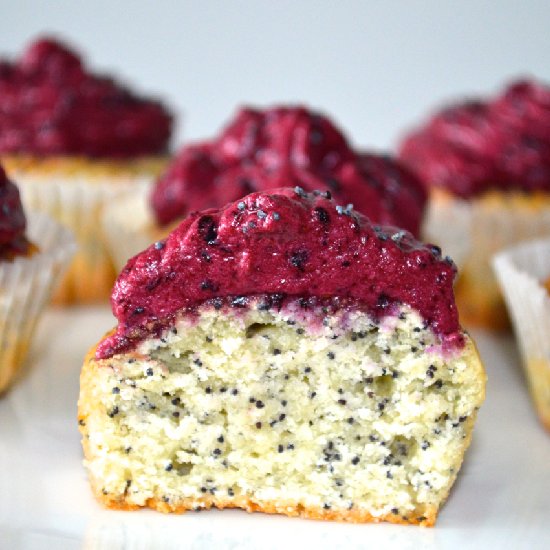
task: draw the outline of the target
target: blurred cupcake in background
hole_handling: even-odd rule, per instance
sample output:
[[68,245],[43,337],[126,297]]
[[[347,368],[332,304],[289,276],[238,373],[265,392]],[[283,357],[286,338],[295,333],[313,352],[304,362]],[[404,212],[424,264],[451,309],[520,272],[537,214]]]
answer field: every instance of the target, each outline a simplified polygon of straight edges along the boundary
[[53,287],[58,281],[75,251],[75,243],[69,231],[42,213],[30,213],[28,223],[22,207],[17,187],[7,177],[0,166],[0,396],[14,380],[25,360],[36,322],[50,296]]
[[497,329],[509,327],[509,321],[503,299],[491,269],[490,260],[494,252],[520,241],[550,233],[550,87],[540,82],[524,80],[513,83],[496,96],[486,99],[460,102],[438,112],[423,126],[409,135],[401,144],[400,157],[430,189],[430,204],[424,229],[424,238],[442,246],[458,263],[460,273],[455,291],[462,322],[467,326],[480,326]]
[[91,74],[76,53],[56,40],[42,39],[35,42],[14,62],[0,60],[0,158],[8,174],[19,183],[24,207],[45,212],[72,229],[78,239],[79,251],[55,297],[58,303],[93,302],[107,299],[115,276],[115,270],[100,230],[101,209],[123,191],[145,188],[164,169],[172,125],[172,118],[168,110],[157,101],[138,96],[110,78]]
[[117,201],[105,210],[106,233],[121,269],[131,256],[167,235],[171,228],[190,212],[223,206],[252,192],[291,186],[296,186],[308,191],[318,190],[329,193],[346,209],[350,205],[376,223],[394,225],[418,235],[426,199],[424,187],[414,175],[395,160],[386,156],[358,152],[353,149],[343,134],[328,118],[302,107],[281,106],[262,110],[247,108],[240,110],[217,138],[184,147],[157,181],[151,192]]
[[509,310],[520,349],[528,383],[536,410],[543,425],[550,431],[550,253],[550,237],[523,243],[502,251],[495,256],[493,264]]

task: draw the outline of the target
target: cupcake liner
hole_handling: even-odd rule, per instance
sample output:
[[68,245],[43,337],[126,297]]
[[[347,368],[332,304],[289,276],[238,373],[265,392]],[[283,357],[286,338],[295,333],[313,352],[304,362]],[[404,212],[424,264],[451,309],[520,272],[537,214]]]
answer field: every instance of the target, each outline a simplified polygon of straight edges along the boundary
[[458,267],[463,263],[471,247],[471,221],[473,210],[470,204],[465,201],[456,200],[451,203],[442,203],[436,200],[429,203],[421,232],[424,240],[441,246],[445,255],[449,255]]
[[550,278],[550,238],[527,242],[501,252],[494,257],[493,266],[504,296],[514,327],[531,392],[539,417],[548,430],[550,430],[550,295],[542,282]]
[[152,185],[152,178],[140,176],[126,177],[109,176],[88,178],[80,176],[45,177],[20,173],[16,175],[25,209],[45,212],[69,228],[74,234],[79,245],[79,249],[59,289],[54,296],[54,302],[63,304],[75,302],[87,303],[107,300],[116,276],[115,267],[101,229],[101,216],[103,208],[124,193],[133,192],[138,193]]
[[455,292],[462,321],[467,325],[479,325],[491,328],[504,328],[508,326],[508,319],[500,291],[489,261],[495,253],[516,243],[550,234],[550,195],[543,195],[499,194],[495,193],[469,201],[446,197],[442,199],[436,196],[430,205],[423,231],[424,238],[442,247],[444,253],[451,256],[459,268],[459,276]]
[[538,196],[532,200],[522,196],[513,196],[509,201],[503,194],[502,198],[496,196],[486,199],[468,201],[460,199],[440,200],[436,199],[430,203],[423,230],[424,238],[441,246],[446,254],[451,256],[459,268],[463,267],[471,255],[483,258],[488,267],[492,255],[503,248],[536,237],[550,235],[550,195],[543,197]]
[[28,257],[18,257],[11,262],[0,262],[0,394],[8,388],[22,365],[26,356],[37,320],[50,297],[52,290],[66,268],[76,249],[74,238],[68,230],[41,213],[29,213],[27,235],[30,241],[38,247],[38,251]]
[[119,272],[123,269],[129,259],[146,248],[153,242],[167,236],[170,229],[163,229],[158,227],[148,205],[148,198],[149,192],[147,188],[142,188],[138,192],[126,193],[118,198],[105,208],[102,218],[103,231],[110,253]]

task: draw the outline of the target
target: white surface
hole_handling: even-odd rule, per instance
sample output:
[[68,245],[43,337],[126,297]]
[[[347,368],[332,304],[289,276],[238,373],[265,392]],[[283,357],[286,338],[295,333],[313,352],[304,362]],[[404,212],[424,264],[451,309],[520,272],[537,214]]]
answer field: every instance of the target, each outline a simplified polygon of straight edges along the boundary
[[29,363],[30,369],[13,390],[0,403],[0,548],[14,550],[82,548],[103,550],[167,548],[218,549],[307,548],[397,548],[401,550],[421,548],[550,549],[550,436],[538,424],[530,406],[513,340],[485,333],[475,333],[489,376],[487,399],[481,410],[473,442],[460,475],[434,529],[382,524],[352,525],[295,519],[234,511],[214,511],[168,516],[153,511],[117,512],[103,510],[92,498],[81,462],[81,451],[76,419],[79,369],[86,350],[114,323],[107,308],[48,311],[40,325]]
[[361,146],[391,147],[403,129],[418,121],[434,104],[467,94],[491,92],[516,75],[533,74],[550,82],[550,31],[550,3],[546,0],[463,0],[459,1],[423,0],[156,0],[95,0],[91,2],[28,0],[0,0],[0,54],[16,55],[34,36],[45,31],[60,33],[85,52],[92,66],[102,71],[113,71],[140,90],[163,95],[183,117],[174,143],[213,135],[242,101],[263,104],[284,101],[301,101],[331,113]]

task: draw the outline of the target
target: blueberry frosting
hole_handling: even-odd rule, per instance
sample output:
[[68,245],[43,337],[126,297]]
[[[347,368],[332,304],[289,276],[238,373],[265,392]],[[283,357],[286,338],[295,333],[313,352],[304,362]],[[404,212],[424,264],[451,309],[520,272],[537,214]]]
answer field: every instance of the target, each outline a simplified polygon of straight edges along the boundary
[[390,313],[394,304],[407,304],[421,314],[428,326],[440,335],[454,338],[460,331],[452,287],[456,269],[450,258],[442,258],[439,247],[419,243],[407,230],[373,224],[349,205],[338,205],[325,190],[308,193],[300,187],[253,193],[220,209],[212,209],[191,214],[164,240],[157,242],[130,260],[116,281],[111,298],[113,312],[118,320],[116,331],[101,342],[97,349],[97,358],[103,358],[130,349],[150,334],[157,335],[181,314],[192,314],[199,306],[210,304],[217,309],[225,307],[247,307],[249,297],[263,296],[267,307],[284,308],[287,300],[330,302],[331,306],[365,310],[377,318]]
[[425,184],[443,188],[455,195],[465,198],[478,196],[490,190],[516,190],[529,192],[550,190],[550,87],[534,80],[522,80],[511,84],[494,97],[464,101],[447,107],[438,112],[425,124],[405,138],[400,149],[400,157],[420,178]]
[[45,38],[33,42],[16,61],[0,60],[0,153],[7,154],[64,155],[82,155],[94,157],[127,157],[158,154],[166,152],[171,132],[172,118],[167,109],[157,101],[136,95],[110,77],[92,74],[85,66],[77,53],[57,40]]
[[25,237],[26,219],[21,202],[19,192],[16,186],[7,177],[2,167],[0,165],[0,257],[11,257],[14,255],[21,255],[26,253],[28,248],[28,242]]
[[341,131],[326,117],[302,107],[278,107],[262,110],[247,108],[241,109],[218,137],[212,140],[184,147],[157,183],[151,195],[151,204],[158,224],[165,225],[180,219],[193,211],[219,207],[255,191],[265,191],[286,186],[300,186],[308,191],[328,189],[341,204],[352,203],[356,209],[378,223],[397,225],[417,235],[426,199],[424,187],[413,174],[391,157],[359,152],[353,149]]

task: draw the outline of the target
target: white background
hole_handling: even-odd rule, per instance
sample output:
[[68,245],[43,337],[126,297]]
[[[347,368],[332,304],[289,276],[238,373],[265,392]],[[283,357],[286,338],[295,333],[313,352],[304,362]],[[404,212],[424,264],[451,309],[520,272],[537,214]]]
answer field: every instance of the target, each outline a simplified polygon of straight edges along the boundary
[[282,101],[303,102],[333,115],[354,141],[364,147],[393,148],[401,132],[422,118],[429,108],[453,97],[494,91],[515,75],[533,75],[550,82],[550,2],[542,0],[459,1],[359,0],[138,1],[126,0],[74,1],[0,0],[0,54],[14,56],[33,37],[45,31],[58,33],[79,47],[95,69],[114,72],[137,89],[162,95],[182,117],[173,143],[178,146],[184,140],[209,137],[226,122],[237,105],[246,102],[264,105]]

